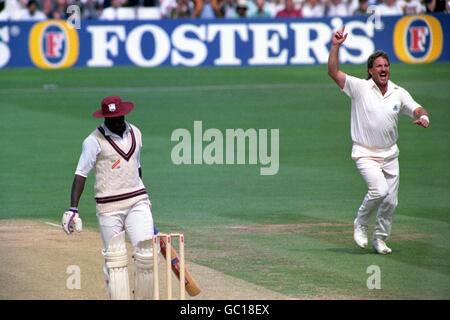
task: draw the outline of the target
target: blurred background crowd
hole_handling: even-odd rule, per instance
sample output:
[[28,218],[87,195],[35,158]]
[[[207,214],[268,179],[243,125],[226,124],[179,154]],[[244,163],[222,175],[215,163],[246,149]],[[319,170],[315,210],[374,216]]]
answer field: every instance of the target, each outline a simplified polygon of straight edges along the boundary
[[[185,18],[201,18],[205,19],[228,18],[300,18],[341,17],[372,14],[375,6],[381,16],[441,12],[450,13],[450,0],[0,0],[0,21],[14,20],[12,21],[29,20],[36,21],[48,19],[66,19],[75,12],[79,13],[82,19],[120,20],[145,19]],[[69,7],[74,5],[78,7]]]

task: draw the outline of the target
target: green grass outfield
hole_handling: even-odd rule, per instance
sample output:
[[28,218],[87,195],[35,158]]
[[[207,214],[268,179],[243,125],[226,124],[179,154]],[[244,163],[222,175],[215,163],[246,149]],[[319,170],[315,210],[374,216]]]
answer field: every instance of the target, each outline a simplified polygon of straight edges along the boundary
[[[189,260],[296,298],[450,299],[450,199],[449,194],[450,124],[450,63],[424,65],[391,65],[391,79],[411,92],[414,98],[430,111],[431,125],[428,130],[412,124],[412,119],[402,116],[399,125],[400,170],[401,176],[398,206],[389,243],[394,254],[385,256],[357,248],[352,239],[352,221],[367,189],[350,157],[351,143],[349,129],[350,101],[327,76],[326,66],[296,67],[198,68],[165,68],[145,69],[133,67],[102,69],[37,70],[15,69],[0,70],[1,149],[0,190],[0,218],[5,219],[38,219],[59,222],[62,214],[69,206],[70,190],[83,139],[99,125],[101,120],[91,116],[105,96],[116,94],[137,105],[127,119],[143,131],[144,147],[141,157],[144,181],[150,191],[156,224],[161,231],[179,230],[185,233]],[[203,129],[216,128],[220,130],[240,128],[280,129],[280,168],[277,175],[260,176],[260,165],[173,165],[170,154],[175,144],[169,139],[176,128],[185,128],[192,132],[194,120],[203,120]],[[87,228],[97,228],[93,195],[94,173],[89,176],[79,211]],[[370,265],[379,265],[381,272],[381,290],[368,290],[365,282],[371,274],[365,272]],[[341,66],[349,74],[365,78],[365,66]]]

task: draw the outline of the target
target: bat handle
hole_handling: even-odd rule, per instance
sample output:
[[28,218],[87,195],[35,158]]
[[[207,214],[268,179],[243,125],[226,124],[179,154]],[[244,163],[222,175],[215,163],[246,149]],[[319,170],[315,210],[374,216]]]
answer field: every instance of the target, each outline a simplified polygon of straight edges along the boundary
[[159,232],[155,226],[154,227],[154,233],[155,235],[159,233]]

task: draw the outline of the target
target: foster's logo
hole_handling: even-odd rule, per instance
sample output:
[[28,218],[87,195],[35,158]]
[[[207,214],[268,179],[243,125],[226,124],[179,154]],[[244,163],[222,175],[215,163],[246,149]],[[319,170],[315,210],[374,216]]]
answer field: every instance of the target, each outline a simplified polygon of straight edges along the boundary
[[443,32],[439,20],[432,16],[422,15],[413,15],[411,16],[406,16],[400,19],[395,26],[394,31],[394,49],[397,56],[401,61],[409,63],[428,63],[437,60],[442,53],[443,43]]
[[79,50],[79,44],[78,35],[76,29],[70,28],[66,22],[61,20],[47,20],[36,24],[35,24],[31,30],[29,37],[29,47],[31,59],[36,66],[46,69],[65,68],[72,66],[77,61]]

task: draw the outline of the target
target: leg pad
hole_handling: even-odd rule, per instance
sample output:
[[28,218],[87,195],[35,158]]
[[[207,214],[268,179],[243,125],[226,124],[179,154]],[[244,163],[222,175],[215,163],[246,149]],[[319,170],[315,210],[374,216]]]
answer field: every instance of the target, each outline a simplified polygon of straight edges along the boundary
[[152,239],[139,242],[136,246],[134,254],[135,264],[134,263],[135,271],[135,275],[134,298],[138,300],[152,299],[153,278],[153,243]]
[[105,262],[109,277],[108,286],[108,292],[111,300],[129,300],[131,296],[130,291],[128,269],[128,258],[125,241],[125,231],[124,231],[112,237],[109,244],[107,252],[105,254]]

